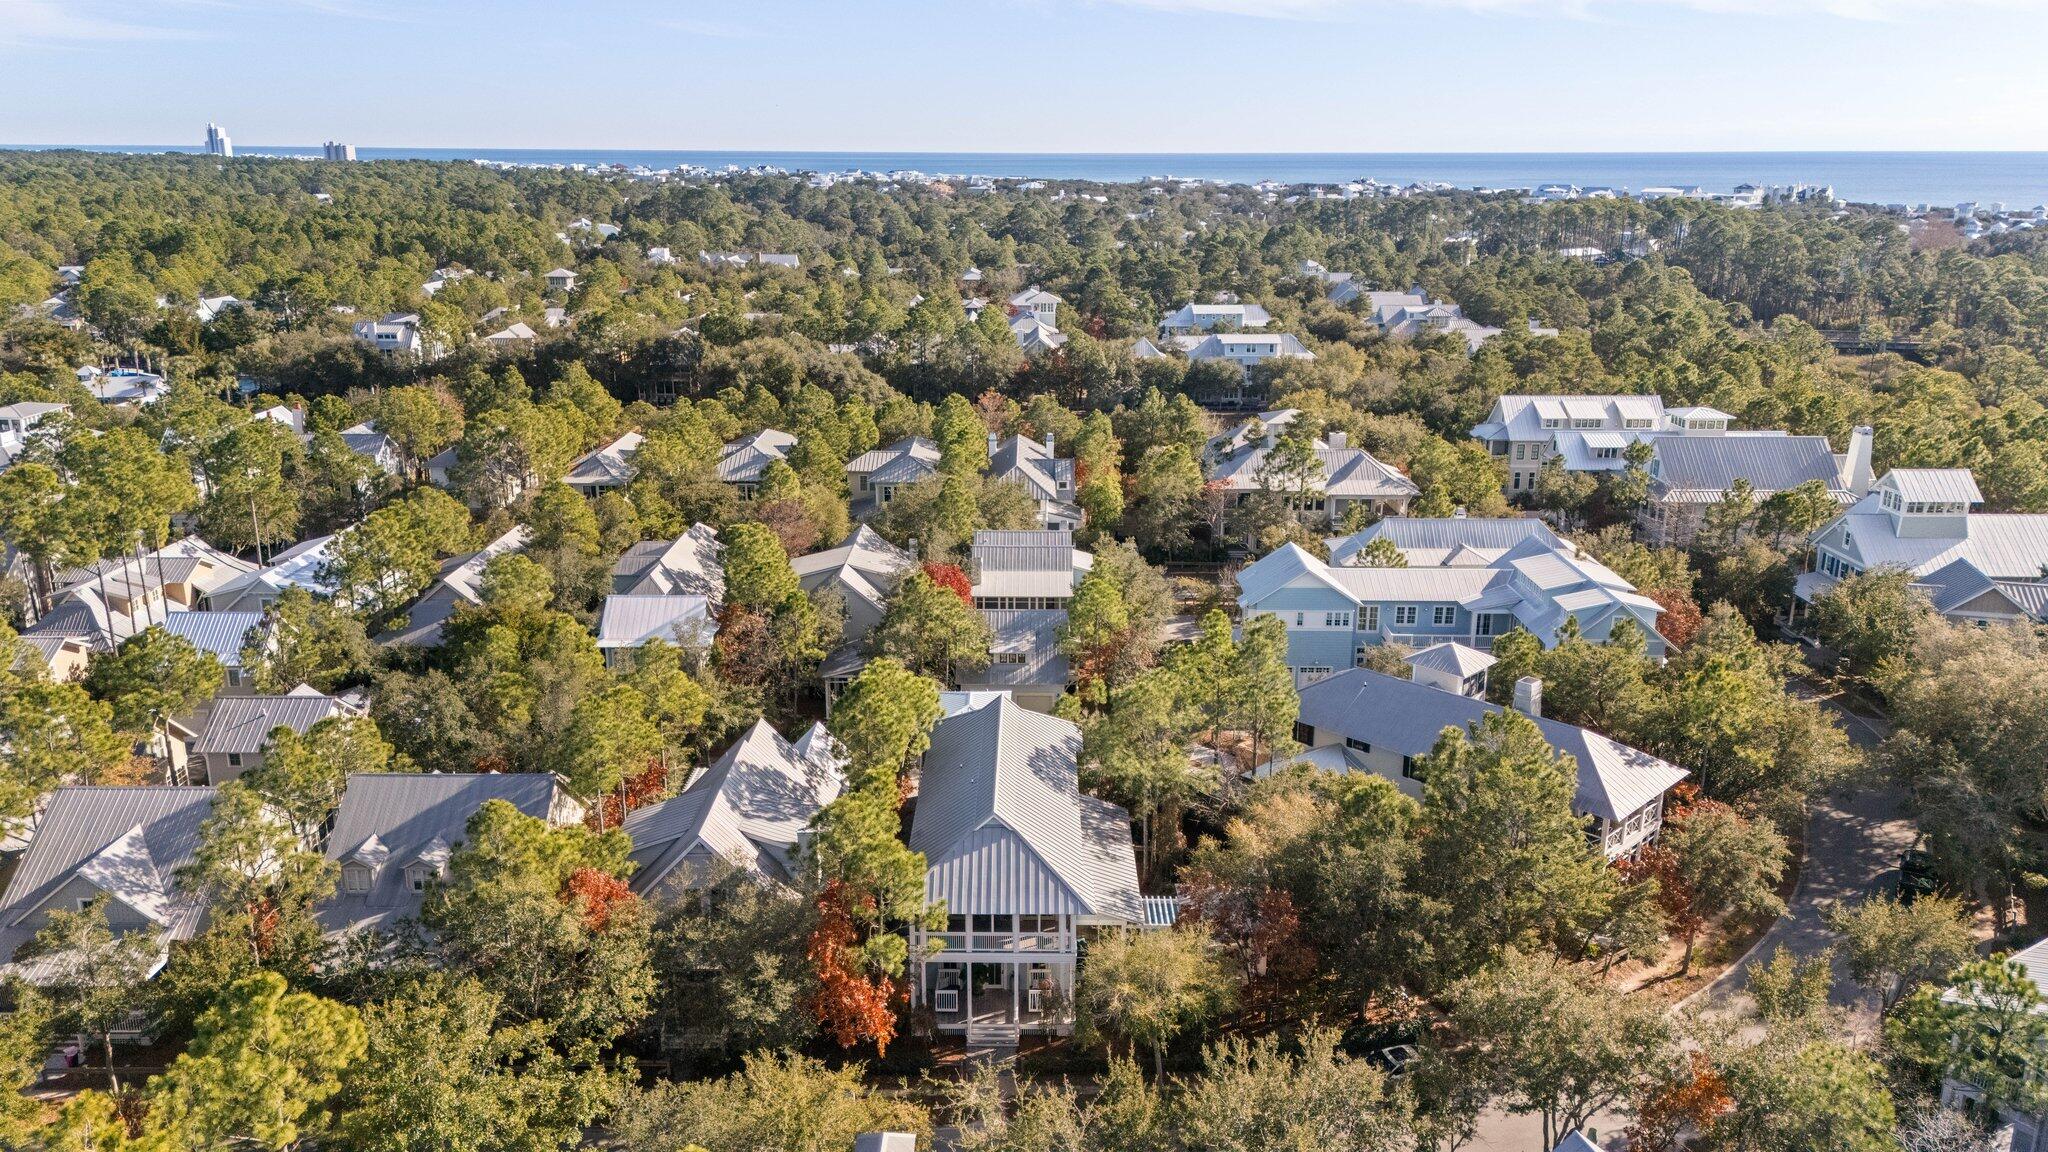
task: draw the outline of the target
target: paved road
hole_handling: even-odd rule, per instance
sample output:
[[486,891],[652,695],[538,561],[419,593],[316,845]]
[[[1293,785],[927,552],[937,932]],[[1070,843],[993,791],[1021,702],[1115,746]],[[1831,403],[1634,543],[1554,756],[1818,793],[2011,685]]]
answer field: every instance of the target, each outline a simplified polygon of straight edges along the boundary
[[[1836,942],[1824,923],[1825,912],[1834,904],[1862,899],[1891,878],[1899,853],[1913,843],[1913,824],[1902,815],[1900,794],[1888,787],[1866,786],[1858,782],[1816,802],[1807,830],[1806,857],[1797,889],[1788,903],[1788,910],[1744,958],[1714,982],[1693,995],[1687,1002],[1713,1002],[1744,990],[1751,967],[1768,962],[1781,945],[1800,957],[1810,956]],[[1836,1004],[1852,1009],[1852,1030],[1861,1037],[1873,1033],[1876,1023],[1876,1002],[1849,979],[1838,957],[1832,998]],[[1876,746],[1889,731],[1883,721],[1857,716],[1809,686],[1794,685],[1795,692],[1817,699],[1837,717],[1857,747],[1867,750]]]

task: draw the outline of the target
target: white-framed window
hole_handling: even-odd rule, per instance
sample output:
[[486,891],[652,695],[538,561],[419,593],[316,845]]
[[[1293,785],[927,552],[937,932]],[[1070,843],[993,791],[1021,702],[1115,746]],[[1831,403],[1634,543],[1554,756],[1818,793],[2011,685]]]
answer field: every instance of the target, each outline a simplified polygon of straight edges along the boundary
[[1303,666],[1298,671],[1299,682],[1304,685],[1314,683],[1331,675],[1334,670],[1327,666]]
[[1516,444],[1514,448],[1514,458],[1517,460],[1526,460],[1526,450],[1527,446],[1523,444]]
[[1366,631],[1377,631],[1380,626],[1380,613],[1378,605],[1364,605],[1359,608],[1359,627]]
[[1369,742],[1353,738],[1347,737],[1344,742],[1347,747],[1360,752],[1369,754],[1373,749]]
[[349,865],[343,869],[344,889],[350,893],[367,893],[370,889],[370,869],[362,865]]
[[1028,661],[1027,654],[1015,652],[999,652],[992,654],[992,662],[1001,665],[1025,665]]
[[1440,627],[1447,627],[1455,623],[1456,609],[1455,605],[1440,605],[1433,609],[1433,624]]
[[1294,626],[1299,627],[1305,626],[1306,614],[1303,612],[1296,611],[1294,621]]
[[229,767],[235,767],[240,768],[243,764],[243,756],[239,753],[227,753],[226,760]]
[[1347,611],[1325,612],[1325,627],[1332,628],[1349,628],[1351,624],[1351,613]]
[[1398,627],[1416,625],[1420,608],[1415,605],[1397,605],[1394,610],[1394,625]]

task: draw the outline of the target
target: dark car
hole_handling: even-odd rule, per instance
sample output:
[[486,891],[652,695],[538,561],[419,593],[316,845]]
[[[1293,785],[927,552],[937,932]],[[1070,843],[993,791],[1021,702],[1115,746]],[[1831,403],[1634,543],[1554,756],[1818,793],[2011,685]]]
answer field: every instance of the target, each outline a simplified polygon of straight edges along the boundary
[[1898,897],[1901,903],[1910,905],[1914,900],[1923,895],[1935,895],[1939,889],[1931,854],[1922,849],[1912,848],[1900,853],[1899,865]]

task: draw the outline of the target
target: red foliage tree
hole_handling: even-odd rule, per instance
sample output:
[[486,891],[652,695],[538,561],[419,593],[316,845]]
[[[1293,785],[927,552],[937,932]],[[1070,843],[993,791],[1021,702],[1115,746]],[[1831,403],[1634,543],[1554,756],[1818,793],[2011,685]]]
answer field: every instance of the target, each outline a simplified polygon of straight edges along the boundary
[[753,686],[761,685],[768,670],[776,667],[775,641],[766,615],[737,605],[727,604],[721,609],[718,629],[713,641],[713,653],[720,671],[732,682]]
[[564,902],[577,908],[586,928],[593,932],[602,932],[608,928],[615,913],[623,906],[637,899],[625,881],[595,868],[579,867],[569,875],[559,895]]
[[895,1035],[896,1017],[892,1006],[900,991],[895,982],[884,976],[872,976],[863,970],[858,953],[858,932],[845,904],[846,896],[841,882],[833,880],[818,899],[820,919],[809,940],[807,952],[821,983],[811,1005],[819,1021],[843,1048],[851,1048],[866,1040],[873,1040],[880,1056]]
[[1281,889],[1240,887],[1226,884],[1197,868],[1186,874],[1180,887],[1182,919],[1204,923],[1229,958],[1236,964],[1247,988],[1246,1005],[1268,1016],[1314,975],[1314,951],[1299,939],[1300,921],[1290,895]]
[[972,583],[964,571],[959,566],[947,563],[927,561],[922,564],[923,573],[939,586],[953,592],[965,605],[972,606]]
[[1639,1108],[1635,1123],[1627,1129],[1628,1147],[1646,1152],[1675,1152],[1680,1146],[1680,1138],[1689,1132],[1708,1136],[1721,1117],[1732,1109],[1733,1101],[1725,1079],[1701,1053],[1692,1053],[1686,1070],[1671,1080],[1655,1086]]
[[1657,622],[1657,630],[1671,645],[1681,648],[1688,646],[1704,626],[1704,616],[1689,592],[1677,589],[1652,589],[1643,593],[1664,609]]
[[1679,877],[1676,855],[1660,844],[1650,844],[1643,847],[1635,858],[1619,861],[1617,865],[1631,881],[1654,878],[1658,883],[1657,902],[1671,932],[1690,944],[1706,920],[1695,907],[1693,894]]
[[626,779],[618,792],[606,795],[586,817],[586,824],[596,832],[619,827],[625,815],[664,795],[670,772],[669,766],[656,758],[642,772]]
[[758,501],[750,510],[754,519],[770,528],[788,555],[796,556],[808,553],[818,543],[819,535],[804,504],[796,499]]

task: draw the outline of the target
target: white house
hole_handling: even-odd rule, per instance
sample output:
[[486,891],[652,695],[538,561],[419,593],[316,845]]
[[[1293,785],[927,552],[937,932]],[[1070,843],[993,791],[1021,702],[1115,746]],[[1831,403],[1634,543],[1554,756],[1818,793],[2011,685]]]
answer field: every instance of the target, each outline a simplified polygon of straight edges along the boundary
[[348,778],[325,845],[325,855],[339,866],[340,880],[333,895],[315,909],[319,922],[330,934],[391,929],[419,915],[430,885],[445,878],[449,858],[465,838],[467,822],[483,804],[496,799],[558,827],[580,823],[585,812],[558,777],[547,773],[355,773]]
[[392,313],[375,320],[359,321],[353,325],[353,336],[359,342],[387,355],[416,357],[428,354],[429,348],[421,327],[421,319],[417,313]]
[[631,481],[634,474],[632,459],[644,442],[644,437],[639,431],[629,431],[611,442],[594,449],[573,461],[562,481],[582,495],[593,498],[608,490],[622,487]]
[[1279,475],[1274,456],[1282,431],[1293,422],[1294,410],[1264,414],[1278,418],[1273,423],[1248,423],[1212,441],[1205,458],[1207,478],[1233,507],[1263,492],[1282,492],[1298,513],[1334,527],[1342,523],[1353,505],[1364,505],[1379,515],[1400,514],[1420,490],[1409,478],[1360,449],[1349,446],[1347,434],[1335,431],[1313,441],[1314,474],[1301,477]]
[[[1289,635],[1288,665],[1304,684],[1364,662],[1367,647],[1389,643],[1418,648],[1452,640],[1476,649],[1490,649],[1496,637],[1520,627],[1551,647],[1567,620],[1574,620],[1582,638],[1604,642],[1624,619],[1642,631],[1652,658],[1661,658],[1667,645],[1655,627],[1663,608],[1599,562],[1531,535],[1482,563],[1450,563],[1436,567],[1387,568],[1325,563],[1291,542],[1243,569],[1238,576],[1240,610],[1245,619],[1267,613],[1283,620]],[[1364,547],[1340,541],[1337,548],[1355,562]]]
[[941,1033],[961,1035],[969,1042],[1015,1042],[1021,1033],[1063,1033],[1073,1026],[1072,995],[1083,939],[1098,932],[1142,928],[1147,918],[1138,882],[1127,811],[1079,791],[1080,730],[1070,722],[1021,708],[1004,695],[939,722],[924,760],[907,844],[927,858],[926,900],[945,904],[948,920],[942,932],[911,928],[912,1003],[932,1009]]
[[326,718],[362,716],[362,709],[355,702],[327,695],[302,683],[287,694],[225,697],[217,702],[194,749],[211,785],[225,784],[262,765],[273,731],[285,727],[301,735]]
[[1033,311],[1021,311],[1012,318],[1009,326],[1020,350],[1030,356],[1059,349],[1068,341],[1068,337]]
[[[206,924],[208,907],[202,895],[179,885],[177,871],[192,862],[200,842],[200,828],[213,812],[214,788],[152,785],[135,787],[65,786],[52,792],[32,836],[0,897],[0,977],[17,977],[33,985],[58,978],[62,969],[48,959],[14,961],[15,954],[46,925],[51,910],[73,911],[104,895],[108,925],[117,935],[147,934],[157,945],[148,975],[154,976],[167,959],[171,943],[195,938]],[[123,1039],[136,1039],[139,1029],[131,1026],[120,1031]]]
[[686,594],[613,594],[604,598],[597,633],[597,645],[608,666],[618,669],[631,668],[634,651],[657,641],[677,647],[699,647],[709,642],[717,629],[711,615],[711,603],[705,596]]
[[1871,491],[1812,537],[1812,570],[1800,575],[1795,586],[1795,612],[1846,576],[1881,567],[1907,570],[1940,614],[1952,620],[1978,624],[2048,622],[2048,514],[1988,514],[1972,510],[1984,500],[1968,469],[1894,469],[1879,480]]
[[1738,479],[1748,482],[1756,502],[1807,483],[1821,483],[1836,503],[1848,506],[1871,489],[1872,428],[1860,426],[1852,432],[1847,452],[1835,454],[1825,437],[1777,433],[1687,433],[1654,436],[1647,468],[1651,483],[1649,498],[1636,510],[1636,529],[1652,546],[1689,547],[1704,521],[1706,511],[1723,500]]
[[1237,303],[1200,303],[1190,302],[1163,317],[1158,329],[1163,338],[1209,332],[1220,328],[1227,331],[1243,331],[1263,328],[1271,322],[1270,314],[1260,305]]
[[936,474],[940,453],[936,443],[923,437],[908,437],[890,445],[870,450],[846,464],[844,469],[849,478],[851,510],[857,518],[876,513],[893,498],[895,489]]
[[1055,294],[1034,285],[1010,297],[1008,304],[1014,314],[1031,314],[1047,327],[1057,330],[1058,326],[1057,310],[1063,299]]
[[[1304,687],[1294,737],[1309,750],[1292,761],[1333,772],[1371,772],[1392,782],[1408,795],[1420,798],[1424,784],[1421,762],[1446,729],[1466,730],[1501,708],[1484,701],[1491,655],[1450,641],[1411,654],[1408,680],[1354,667]],[[1532,717],[1555,752],[1571,756],[1578,776],[1572,811],[1588,821],[1588,837],[1611,859],[1628,856],[1656,837],[1661,827],[1665,794],[1688,775],[1684,769],[1587,729],[1540,717],[1540,683],[1529,677],[1516,685],[1516,707]]]
[[[1991,1146],[2016,1152],[2048,1152],[2048,1111],[2028,1112],[1986,1105],[1986,1091],[1981,1085],[1944,1076],[1940,1089],[1940,1103],[1945,1107],[1957,1109],[1986,1127],[1996,1129]],[[2007,956],[2008,964],[2018,965],[2044,998],[2048,998],[2048,938]],[[1960,1005],[1972,1003],[1972,991],[1964,987],[1951,987],[1944,991],[1942,998],[1946,1003]]]
[[750,498],[758,487],[763,473],[769,465],[778,461],[787,462],[790,451],[796,447],[797,439],[794,435],[771,428],[763,429],[726,444],[721,449],[717,470],[719,480],[733,486],[743,499]]
[[1019,484],[1031,495],[1038,509],[1040,527],[1062,531],[1072,531],[1080,527],[1084,516],[1076,504],[1075,461],[1056,456],[1054,439],[1049,433],[1042,442],[1015,435],[1004,441],[990,433],[990,479]]
[[544,278],[551,290],[566,292],[573,290],[577,280],[577,275],[574,271],[564,268],[558,268],[545,274]]
[[672,541],[640,541],[629,548],[613,566],[612,591],[618,594],[659,595],[679,594],[703,596],[715,605],[722,600],[724,591],[723,548],[714,529],[699,522]]
[[692,777],[680,794],[628,813],[623,827],[632,841],[632,889],[642,895],[673,895],[706,885],[731,869],[767,883],[787,884],[798,877],[800,848],[807,842],[810,820],[844,788],[845,755],[837,742],[816,723],[797,741],[786,740],[764,719],[759,719],[710,766]]

